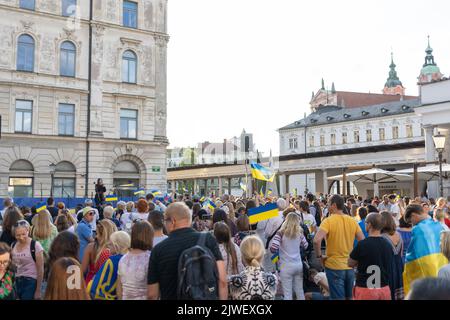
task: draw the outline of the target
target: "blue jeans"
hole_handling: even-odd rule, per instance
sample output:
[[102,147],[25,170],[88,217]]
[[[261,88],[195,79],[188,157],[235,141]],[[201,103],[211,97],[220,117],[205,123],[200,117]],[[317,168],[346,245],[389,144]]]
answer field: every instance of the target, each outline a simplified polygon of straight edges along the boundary
[[354,273],[353,269],[347,270],[336,270],[325,268],[325,272],[327,277],[330,293],[330,300],[337,300],[352,299],[352,293],[354,282]]
[[328,300],[331,298],[327,296],[328,297],[323,296],[321,293],[317,292],[312,292],[312,296],[311,300]]
[[36,289],[37,284],[37,280],[33,278],[25,277],[18,277],[15,279],[15,283],[17,298],[21,300],[33,300]]

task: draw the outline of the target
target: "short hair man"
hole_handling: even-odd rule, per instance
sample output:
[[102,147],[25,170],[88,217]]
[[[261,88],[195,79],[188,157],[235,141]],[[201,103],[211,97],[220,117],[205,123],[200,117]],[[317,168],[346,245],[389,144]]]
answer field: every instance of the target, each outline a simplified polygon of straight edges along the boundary
[[382,215],[379,213],[370,213],[365,220],[366,230],[368,233],[368,237],[358,243],[351,253],[348,262],[348,266],[353,268],[357,266],[357,270],[356,281],[354,291],[354,300],[391,300],[391,293],[389,285],[389,276],[394,256],[392,248],[388,241],[381,236],[381,232],[383,225]]
[[[149,299],[155,300],[159,298],[163,300],[177,300],[178,271],[178,261],[183,251],[196,245],[197,244],[201,234],[192,228],[192,216],[188,207],[182,202],[177,202],[168,206],[164,214],[164,220],[166,228],[169,234],[168,238],[161,242],[152,250],[152,254],[150,258],[148,274],[148,295]],[[225,301],[228,297],[227,277],[226,268],[220,250],[216,241],[209,232],[206,237],[205,246],[211,251],[215,258],[219,275],[218,283],[219,287],[219,298]]]

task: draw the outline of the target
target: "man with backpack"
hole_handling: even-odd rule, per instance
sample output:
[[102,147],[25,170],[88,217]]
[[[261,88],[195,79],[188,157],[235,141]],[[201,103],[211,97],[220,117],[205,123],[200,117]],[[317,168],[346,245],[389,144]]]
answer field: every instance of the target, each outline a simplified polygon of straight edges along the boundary
[[225,265],[217,242],[210,233],[202,233],[195,231],[192,227],[192,215],[187,205],[182,202],[177,202],[168,206],[164,214],[164,221],[169,237],[154,247],[150,257],[148,273],[148,298],[152,300],[160,299],[165,300],[211,300],[216,299],[227,300],[228,296],[227,277]]

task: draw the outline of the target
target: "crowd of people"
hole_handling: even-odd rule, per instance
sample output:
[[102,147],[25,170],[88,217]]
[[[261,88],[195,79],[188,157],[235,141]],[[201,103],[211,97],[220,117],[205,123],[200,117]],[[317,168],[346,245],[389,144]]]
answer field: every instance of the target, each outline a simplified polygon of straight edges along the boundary
[[[411,199],[394,195],[364,199],[360,196],[320,195],[265,197],[256,194],[252,197],[237,197],[230,195],[204,197],[188,194],[175,194],[161,200],[151,193],[135,201],[107,203],[99,197],[71,210],[49,198],[45,209],[18,207],[11,198],[5,198],[0,216],[2,227],[0,239],[0,299],[93,300],[197,299],[246,300],[346,300],[450,299],[450,208],[445,198],[435,200],[422,197]],[[276,203],[278,215],[251,225],[249,217],[254,209]]]

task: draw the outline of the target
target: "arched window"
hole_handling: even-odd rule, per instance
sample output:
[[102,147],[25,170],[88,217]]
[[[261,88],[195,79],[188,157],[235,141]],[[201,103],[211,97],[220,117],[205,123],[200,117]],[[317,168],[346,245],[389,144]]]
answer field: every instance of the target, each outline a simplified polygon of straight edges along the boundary
[[53,196],[56,198],[75,198],[75,180],[76,170],[75,166],[71,163],[66,161],[62,161],[57,164],[55,168],[54,178],[53,185]]
[[22,71],[27,71],[34,72],[34,57],[35,43],[33,38],[30,35],[24,34],[18,38],[17,53],[17,70]]
[[123,82],[132,83],[136,83],[137,63],[137,58],[135,53],[129,50],[128,50],[126,51],[125,51],[122,57],[122,80]]
[[120,198],[127,197],[134,197],[134,192],[140,185],[140,171],[137,165],[133,162],[128,160],[124,160],[117,164],[113,172],[113,187],[117,193]]
[[75,76],[76,54],[76,50],[75,46],[72,42],[68,41],[66,41],[61,44],[60,57],[60,75],[65,76],[73,77]]
[[29,161],[25,160],[17,160],[11,165],[9,174],[8,193],[10,197],[17,198],[29,198],[33,197],[33,185],[34,167]]

